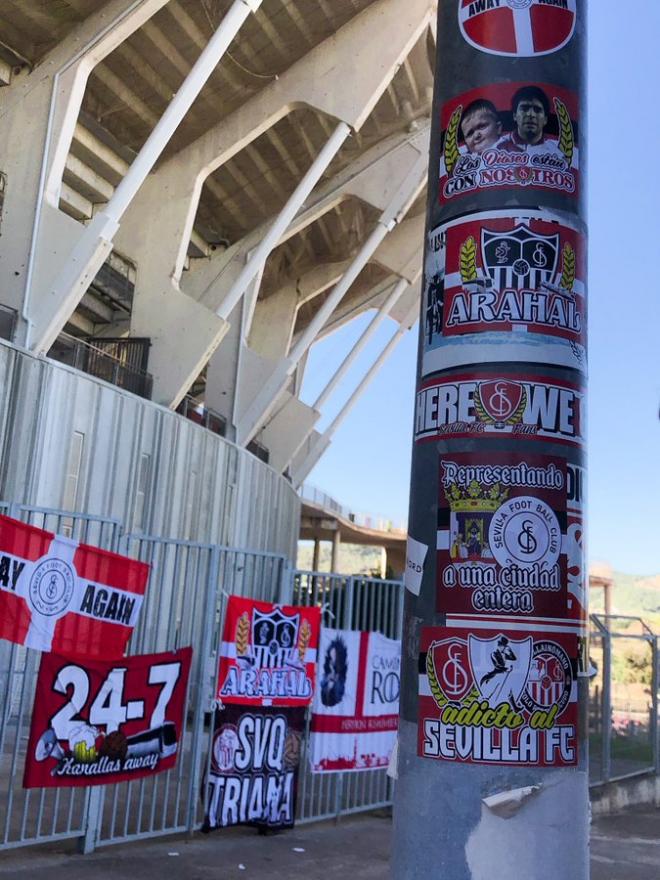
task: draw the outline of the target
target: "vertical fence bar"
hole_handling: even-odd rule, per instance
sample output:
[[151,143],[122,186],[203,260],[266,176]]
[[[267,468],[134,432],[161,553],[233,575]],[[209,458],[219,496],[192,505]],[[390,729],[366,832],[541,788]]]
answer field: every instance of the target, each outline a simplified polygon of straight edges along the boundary
[[658,690],[659,684],[658,675],[659,671],[658,666],[658,637],[654,636],[651,641],[652,655],[652,706],[651,729],[653,757],[653,765],[656,775],[660,774],[660,744],[658,738]]
[[603,638],[603,688],[602,733],[602,782],[609,782],[611,773],[611,747],[612,713],[611,688],[612,678],[612,651],[611,632],[607,623]]

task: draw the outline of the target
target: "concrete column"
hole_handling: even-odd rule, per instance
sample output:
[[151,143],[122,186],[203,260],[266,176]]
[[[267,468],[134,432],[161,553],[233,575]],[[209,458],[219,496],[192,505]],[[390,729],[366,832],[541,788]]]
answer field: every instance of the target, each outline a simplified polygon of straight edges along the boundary
[[337,528],[333,535],[331,552],[330,571],[333,573],[339,573],[339,556],[341,544],[341,534],[338,525]]
[[108,203],[87,226],[52,282],[47,297],[42,297],[38,314],[35,318],[34,339],[29,346],[37,353],[47,352],[112,249],[112,243],[125,211],[190,107],[250,12],[255,12],[263,0],[235,0],[138,154]]
[[320,559],[320,543],[321,543],[319,538],[314,538],[312,569],[314,571],[319,571]]
[[40,305],[38,298],[42,276],[47,276],[49,268],[64,260],[67,248],[81,232],[82,226],[57,210],[63,171],[88,78],[92,69],[165,4],[168,0],[112,0],[77,26],[31,71],[23,70],[0,93],[0,169],[8,178],[4,198],[2,235],[0,239],[0,265],[3,269],[3,301],[21,314],[14,340],[22,344],[29,342],[29,325],[37,319]]

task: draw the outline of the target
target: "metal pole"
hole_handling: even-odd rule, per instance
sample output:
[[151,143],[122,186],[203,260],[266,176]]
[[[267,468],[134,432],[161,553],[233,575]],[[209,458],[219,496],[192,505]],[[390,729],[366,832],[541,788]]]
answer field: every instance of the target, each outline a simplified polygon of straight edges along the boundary
[[280,239],[324,172],[328,167],[350,133],[350,128],[345,122],[340,122],[284,206],[274,222],[250,256],[246,264],[216,312],[218,316],[226,320],[242,297],[249,284],[263,267],[269,255]]
[[602,782],[609,781],[611,774],[611,742],[612,720],[611,690],[612,676],[612,644],[609,624],[606,618],[606,631],[603,636],[603,682],[602,705]]
[[54,313],[31,348],[38,353],[47,352],[111,250],[113,241],[124,213],[187,112],[250,13],[258,10],[262,0],[235,0],[215,33],[200,55],[193,67],[119,184],[104,209],[97,214],[85,230],[66,263],[52,285],[53,301],[57,304]]
[[[436,77],[433,108],[408,535],[426,547],[421,584],[405,590],[399,740],[399,770],[394,803],[393,880],[482,880],[489,877],[588,878],[587,670],[579,665],[578,641],[586,636],[588,581],[581,536],[584,530],[584,434],[579,426],[586,385],[586,244],[584,163],[586,2],[538,3],[531,0],[474,3],[445,1],[438,4]],[[556,395],[563,394],[576,418],[567,438],[543,422],[536,407],[542,399],[557,418]]]

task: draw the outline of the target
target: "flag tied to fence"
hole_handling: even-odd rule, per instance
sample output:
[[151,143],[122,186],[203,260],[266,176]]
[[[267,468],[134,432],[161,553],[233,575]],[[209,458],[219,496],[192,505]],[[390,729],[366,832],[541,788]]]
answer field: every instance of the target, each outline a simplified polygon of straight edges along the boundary
[[305,725],[305,708],[268,708],[244,706],[225,706],[222,710],[216,711],[208,782],[203,791],[206,806],[203,832],[214,828],[240,824],[250,824],[271,828],[286,828],[294,825],[300,756]]
[[313,773],[357,771],[387,767],[396,740],[399,708],[401,643],[379,633],[329,629],[323,628],[321,635],[319,658],[319,682],[313,703],[309,754]]
[[38,677],[25,765],[24,788],[88,786],[133,780],[169,769],[175,765],[183,734],[183,712],[193,648],[187,647],[174,652],[129,657],[116,660],[96,660],[61,656],[53,653],[43,654]]
[[299,607],[278,605],[231,596],[228,602],[220,658],[217,699],[221,702],[256,706],[300,706],[310,703],[314,690],[317,650],[320,627],[321,609],[317,607]]
[[122,655],[138,617],[148,580],[149,566],[145,563],[74,541],[0,514],[0,637],[34,649],[87,656],[117,657]]

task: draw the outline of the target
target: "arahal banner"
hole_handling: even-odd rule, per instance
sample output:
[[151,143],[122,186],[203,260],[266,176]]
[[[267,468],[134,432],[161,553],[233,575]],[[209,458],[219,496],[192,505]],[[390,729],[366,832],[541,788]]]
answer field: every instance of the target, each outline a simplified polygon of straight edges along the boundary
[[5,516],[0,515],[0,637],[34,649],[92,657],[118,657],[122,655],[137,620],[148,581],[149,566],[145,563],[74,541]]
[[239,824],[253,824],[271,828],[284,828],[294,826],[298,773],[305,720],[305,708],[256,708],[237,706],[226,706],[221,710],[216,711],[210,770],[206,792],[207,809],[203,831]]
[[188,647],[175,652],[129,657],[113,661],[89,660],[43,653],[38,677],[25,765],[24,788],[86,786],[133,780],[172,768],[175,764],[181,740],[184,704],[193,648]]
[[294,706],[307,705],[311,700],[314,689],[317,649],[319,637],[321,609],[317,607],[296,607],[279,605],[233,596],[228,601],[220,659],[217,698],[223,704],[229,703],[256,706]]
[[319,672],[319,684],[315,693],[311,726],[310,757],[313,772],[320,773],[344,771],[357,771],[387,767],[396,738],[399,705],[401,642],[387,638],[379,633],[324,629],[321,633]]

